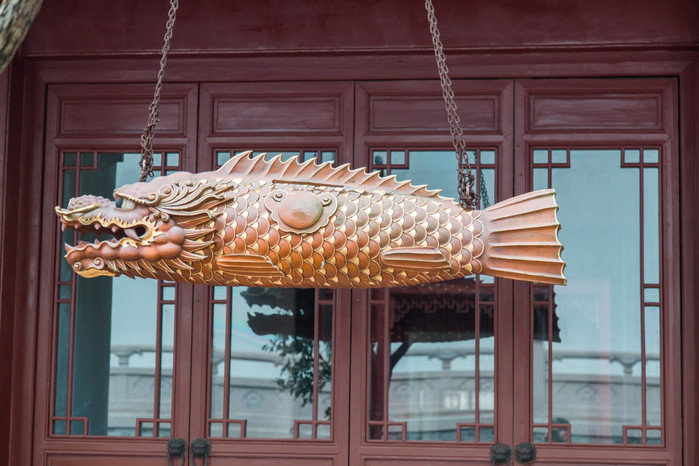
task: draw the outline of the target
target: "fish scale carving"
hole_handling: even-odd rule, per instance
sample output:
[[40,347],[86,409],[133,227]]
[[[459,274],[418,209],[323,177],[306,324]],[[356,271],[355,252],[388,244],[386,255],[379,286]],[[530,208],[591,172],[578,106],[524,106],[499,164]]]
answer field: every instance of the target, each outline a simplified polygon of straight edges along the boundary
[[[329,218],[331,225],[323,227],[308,235],[284,232],[280,233],[270,228],[270,214],[267,210],[249,209],[249,202],[264,198],[272,191],[286,187],[278,184],[267,187],[255,183],[241,184],[234,194],[236,201],[218,208],[219,217],[203,226],[213,229],[221,218],[226,225],[218,230],[212,257],[221,252],[225,255],[238,254],[264,255],[269,257],[272,264],[280,269],[286,277],[242,277],[220,270],[214,271],[211,279],[218,284],[224,285],[234,280],[245,286],[303,286],[306,280],[312,279],[315,287],[339,287],[400,286],[462,277],[473,273],[471,260],[473,229],[473,220],[470,213],[461,211],[458,207],[443,210],[437,202],[393,193],[380,194],[364,193],[355,196],[339,187],[330,191],[338,200],[338,212]],[[388,248],[434,247],[443,254],[450,267],[442,270],[420,272],[413,270],[403,271],[381,265],[379,251]],[[316,195],[327,194],[327,190],[315,187],[307,190]],[[188,277],[203,284],[202,277],[190,273]],[[438,234],[429,237],[427,232]],[[463,235],[463,229],[471,233]]]
[[564,283],[561,249],[553,190],[533,192],[499,203],[483,211],[465,211],[453,200],[440,197],[437,191],[358,170],[290,159],[283,162],[279,156],[269,160],[246,153],[237,155],[217,171],[194,175],[182,172],[117,189],[114,194],[129,203],[129,209],[117,208],[113,201],[87,196],[70,201],[68,209],[55,208],[65,228],[111,230],[117,240],[66,247],[67,258],[75,271],[85,276],[122,274],[206,284],[275,287],[314,287],[318,288],[406,286],[453,279],[476,273],[553,283]]

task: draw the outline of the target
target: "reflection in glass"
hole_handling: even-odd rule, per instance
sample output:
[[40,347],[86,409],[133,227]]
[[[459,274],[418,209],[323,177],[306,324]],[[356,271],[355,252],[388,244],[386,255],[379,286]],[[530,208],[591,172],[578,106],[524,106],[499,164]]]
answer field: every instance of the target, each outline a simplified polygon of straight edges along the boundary
[[[495,383],[494,377],[495,315],[495,285],[493,277],[477,276],[453,281],[419,286],[372,290],[370,308],[370,395],[368,440],[492,442],[494,437]],[[457,198],[457,162],[453,151],[375,150],[372,154],[372,166],[383,171],[384,175],[396,175],[398,180],[412,180],[415,185],[426,185],[432,189],[443,189],[442,196]],[[486,203],[495,198],[495,151],[490,148],[467,151],[475,172],[482,171],[484,184],[477,176],[477,189]]]
[[213,287],[213,298],[210,424],[211,436],[259,438],[297,438],[330,439],[332,355],[332,292],[301,289],[226,287]]
[[488,441],[477,436],[478,426],[493,427],[494,417],[494,284],[472,278],[447,282],[375,291],[371,311],[371,385],[370,440],[400,440],[404,436],[406,440],[441,441]]
[[[126,277],[100,277],[88,279],[74,275],[64,259],[62,246],[59,251],[59,272],[54,389],[54,408],[53,435],[151,436],[169,436],[171,403],[172,354],[174,339],[174,284],[164,285],[154,280],[132,280]],[[77,159],[75,152],[64,154],[64,166],[74,167],[79,160],[80,168],[64,170],[61,204],[65,206],[71,197],[82,194],[100,195],[110,199],[114,188],[136,181],[141,173],[138,164],[139,154],[82,152]],[[69,229],[60,235],[64,243],[77,243],[77,233]],[[90,242],[96,239],[94,234],[87,234],[80,238]],[[154,417],[166,422],[154,423]],[[162,301],[157,300],[162,292]]]
[[[431,189],[442,189],[442,196],[458,199],[457,182],[457,162],[453,151],[435,150],[431,151],[408,151],[408,159],[399,159],[402,163],[396,167],[386,165],[385,175],[396,175],[398,180],[412,180],[414,185],[426,185]],[[495,151],[486,149],[467,151],[476,180],[474,190],[481,196],[481,204],[478,208],[485,208],[492,204],[495,197]],[[374,151],[374,165],[378,164],[377,158],[382,160],[386,153],[385,151]],[[392,161],[394,156],[390,155]]]
[[[660,299],[659,166],[643,166],[645,150],[571,150],[569,154],[570,166],[554,166],[549,172],[547,150],[533,150],[533,189],[555,188],[560,209],[558,214],[561,224],[560,239],[565,247],[567,286],[533,286],[533,330],[548,337],[533,341],[533,438],[538,442],[609,443],[660,443],[661,432],[658,428],[652,435],[643,426],[660,425],[661,417],[660,382]],[[648,160],[657,160],[652,153]]]

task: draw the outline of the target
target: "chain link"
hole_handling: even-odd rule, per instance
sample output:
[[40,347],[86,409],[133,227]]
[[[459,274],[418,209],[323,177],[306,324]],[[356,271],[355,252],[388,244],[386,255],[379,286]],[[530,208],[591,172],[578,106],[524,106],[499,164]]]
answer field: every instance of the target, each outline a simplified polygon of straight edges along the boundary
[[[474,190],[475,179],[468,159],[468,155],[455,100],[451,81],[448,75],[448,70],[433,5],[431,0],[424,0],[428,18],[440,80],[452,138],[458,165],[458,189],[459,201],[462,208],[469,210],[477,208],[480,197]],[[487,192],[485,188],[485,182],[481,169],[479,181],[481,193],[485,193],[484,201],[487,201]]]
[[173,35],[173,31],[179,0],[170,0],[170,6],[162,50],[160,64],[160,68],[157,77],[153,100],[149,107],[149,117],[143,133],[141,137],[141,156],[139,164],[141,168],[141,175],[139,181],[143,182],[153,175],[153,151],[152,146],[155,127],[159,121],[160,109],[159,110],[160,97],[165,69],[167,61],[167,54],[170,48],[170,41]]

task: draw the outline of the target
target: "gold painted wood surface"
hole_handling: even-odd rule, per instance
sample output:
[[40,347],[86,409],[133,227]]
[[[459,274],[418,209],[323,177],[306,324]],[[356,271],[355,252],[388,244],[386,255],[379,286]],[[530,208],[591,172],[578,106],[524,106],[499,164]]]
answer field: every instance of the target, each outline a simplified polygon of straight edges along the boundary
[[249,151],[235,156],[217,171],[194,174],[182,172],[117,188],[114,196],[124,201],[120,209],[113,201],[89,195],[71,199],[66,209],[55,207],[63,227],[114,235],[114,240],[66,246],[66,258],[75,272],[87,277],[105,275],[153,278],[212,285],[316,288],[404,286],[455,279],[476,273],[553,284],[565,284],[558,231],[554,190],[543,190],[524,194],[494,205],[482,211],[463,211],[454,200],[441,197],[438,191],[359,170],[308,161],[300,164],[295,157],[284,162],[279,155],[267,161],[264,154],[251,158]]

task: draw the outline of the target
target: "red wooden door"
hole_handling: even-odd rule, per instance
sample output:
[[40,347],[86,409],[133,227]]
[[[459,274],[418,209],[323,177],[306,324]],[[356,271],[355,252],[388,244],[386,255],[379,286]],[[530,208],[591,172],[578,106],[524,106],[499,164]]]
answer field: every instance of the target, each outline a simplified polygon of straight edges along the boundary
[[[433,462],[445,465],[490,465],[490,446],[497,442],[513,444],[512,325],[512,282],[484,276],[476,276],[448,283],[382,290],[354,291],[352,322],[352,401],[359,409],[352,411],[350,437],[350,465],[425,464]],[[357,105],[355,166],[365,166],[442,191],[444,196],[456,197],[456,161],[451,144],[439,82],[400,81],[396,82],[362,82],[357,85]],[[483,207],[512,196],[512,174],[513,82],[509,80],[455,81],[454,86],[465,135],[470,147],[469,158],[478,175],[476,185]]]
[[[551,187],[556,188],[568,283],[566,287],[515,283],[514,328],[530,330],[514,332],[515,352],[514,377],[521,397],[515,404],[515,442],[533,442],[537,448],[537,464],[571,463],[589,465],[634,464],[681,464],[680,372],[678,227],[679,222],[676,82],[671,79],[629,79],[625,80],[517,80],[515,92],[515,193]],[[545,337],[538,341],[533,336],[539,330]]]
[[[45,177],[42,219],[45,252],[42,258],[42,287],[40,297],[36,383],[35,407],[34,456],[36,464],[79,465],[164,464],[164,444],[168,437],[187,437],[189,432],[190,366],[193,286],[161,281],[136,281],[123,277],[105,277],[87,280],[74,274],[63,258],[63,243],[78,243],[78,232],[68,228],[62,234],[53,209],[54,205],[65,206],[70,198],[85,193],[111,198],[113,189],[138,180],[139,140],[147,107],[152,95],[152,85],[54,85],[48,87],[45,162]],[[179,170],[195,170],[197,86],[190,84],[165,85],[161,107],[163,114],[159,128],[158,149],[153,156],[156,176]],[[92,242],[94,235],[88,234],[84,239]]]
[[[349,412],[350,322],[350,291],[208,287],[196,287],[194,332],[192,385],[190,439],[205,438],[212,444],[211,464],[242,464],[334,465],[346,463]],[[209,170],[220,166],[234,154],[244,150],[280,152],[286,157],[296,156],[303,160],[332,161],[336,164],[348,161],[353,151],[353,84],[347,82],[307,83],[241,83],[202,84],[200,93],[199,152],[199,170]]]

